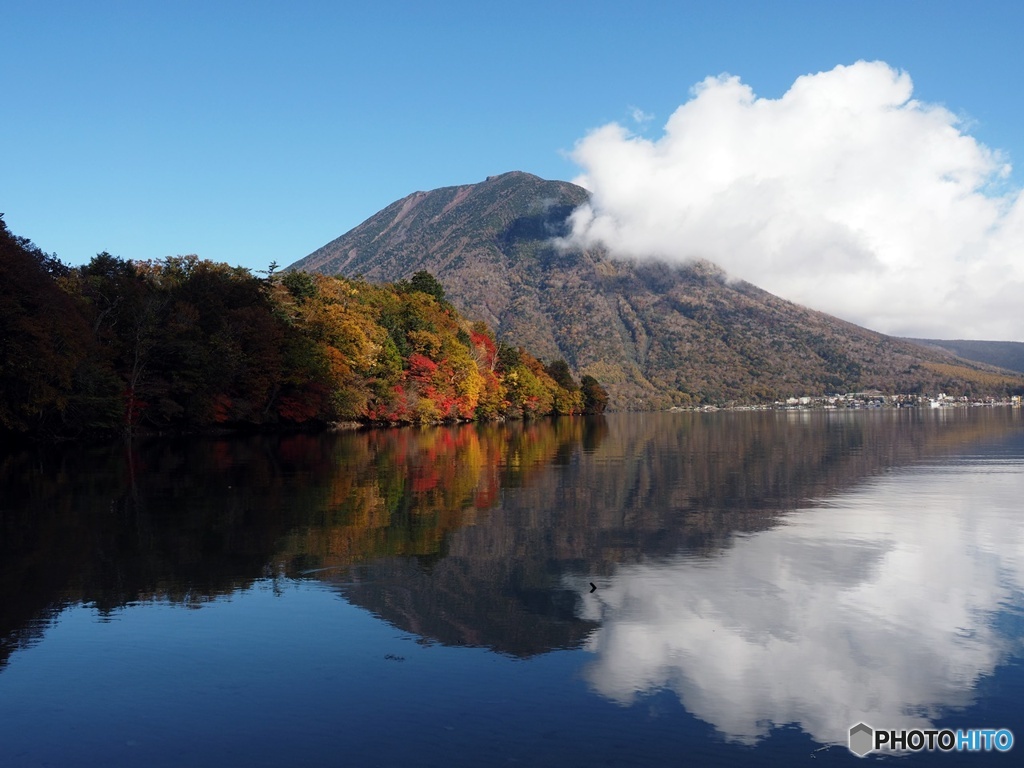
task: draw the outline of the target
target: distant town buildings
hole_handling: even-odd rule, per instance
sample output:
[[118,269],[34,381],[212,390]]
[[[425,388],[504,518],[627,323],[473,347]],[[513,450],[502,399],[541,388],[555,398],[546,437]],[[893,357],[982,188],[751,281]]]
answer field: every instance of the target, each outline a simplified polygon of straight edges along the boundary
[[936,395],[902,394],[888,395],[878,390],[867,390],[860,392],[814,396],[789,397],[784,401],[778,400],[773,403],[774,408],[781,409],[823,408],[828,409],[847,408],[914,407],[933,408],[991,406],[1000,405],[1021,407],[1021,396],[1017,395],[1009,397],[999,398],[990,396],[970,398],[966,396],[952,397],[940,392]]
[[[794,396],[768,404],[748,405],[726,405],[725,409],[738,410],[784,410],[898,408],[919,408],[936,409],[940,408],[997,406],[1022,407],[1022,397],[1018,395],[1000,398],[988,396],[971,398],[965,396],[953,397],[940,392],[936,395],[904,394],[888,395],[878,390],[867,390],[860,392],[814,396]],[[695,410],[708,411],[722,410],[719,406],[706,405],[694,408],[674,407],[673,411]]]

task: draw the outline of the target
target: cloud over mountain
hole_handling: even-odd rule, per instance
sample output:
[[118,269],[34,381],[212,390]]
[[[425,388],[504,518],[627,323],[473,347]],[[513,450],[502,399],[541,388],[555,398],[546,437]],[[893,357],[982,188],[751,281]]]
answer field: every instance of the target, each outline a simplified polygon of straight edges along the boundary
[[1024,293],[1024,199],[1011,182],[1008,161],[970,136],[965,121],[943,107],[914,100],[911,77],[882,62],[861,62],[798,78],[780,99],[760,98],[736,76],[706,78],[668,120],[660,137],[648,139],[614,123],[598,128],[577,143],[572,156],[584,172],[575,182],[591,191],[592,199],[573,213],[571,243],[587,246],[602,242],[617,254],[683,260],[711,259],[730,273],[779,295],[890,334],[956,338],[1024,340],[1024,315],[1018,310]]

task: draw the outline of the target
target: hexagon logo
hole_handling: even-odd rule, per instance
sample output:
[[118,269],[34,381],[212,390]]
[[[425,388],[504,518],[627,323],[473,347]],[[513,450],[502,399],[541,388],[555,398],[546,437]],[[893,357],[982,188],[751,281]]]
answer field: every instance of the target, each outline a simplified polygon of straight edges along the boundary
[[850,728],[848,745],[851,752],[860,757],[864,756],[872,750],[873,744],[873,729],[862,722]]

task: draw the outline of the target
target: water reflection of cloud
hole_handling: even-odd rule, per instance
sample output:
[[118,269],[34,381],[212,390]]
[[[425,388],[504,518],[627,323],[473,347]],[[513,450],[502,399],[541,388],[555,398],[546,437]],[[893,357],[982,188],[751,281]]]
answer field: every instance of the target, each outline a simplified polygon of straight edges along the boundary
[[971,704],[975,684],[1009,656],[1013,641],[997,633],[993,617],[1024,590],[1024,534],[1015,511],[1024,492],[1024,465],[1007,464],[1000,470],[978,466],[946,471],[917,471],[883,478],[819,507],[793,513],[776,529],[737,538],[733,546],[711,561],[689,558],[624,566],[593,595],[581,588],[584,618],[602,623],[587,643],[596,658],[585,674],[596,692],[627,705],[647,691],[673,689],[687,709],[736,741],[752,743],[776,725],[796,723],[821,743],[845,743],[848,726],[862,720],[883,728],[928,725],[941,711]]

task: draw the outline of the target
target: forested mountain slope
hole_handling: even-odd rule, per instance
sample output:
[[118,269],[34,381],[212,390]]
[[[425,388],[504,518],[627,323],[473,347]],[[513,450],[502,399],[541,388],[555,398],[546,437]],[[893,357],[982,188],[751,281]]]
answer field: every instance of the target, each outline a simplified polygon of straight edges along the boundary
[[545,359],[564,358],[579,373],[593,375],[609,389],[612,408],[645,409],[689,404],[764,401],[782,397],[871,389],[897,392],[1004,393],[1022,387],[1024,379],[990,367],[953,358],[948,353],[884,335],[784,300],[745,282],[730,281],[722,271],[707,262],[674,267],[659,262],[614,259],[602,249],[559,249],[554,239],[564,234],[567,214],[588,198],[585,189],[513,171],[475,184],[418,192],[394,203],[354,229],[292,265],[290,269],[363,277],[372,281],[394,281],[426,269],[442,282],[450,299],[466,316],[486,321],[503,341],[524,346]]

